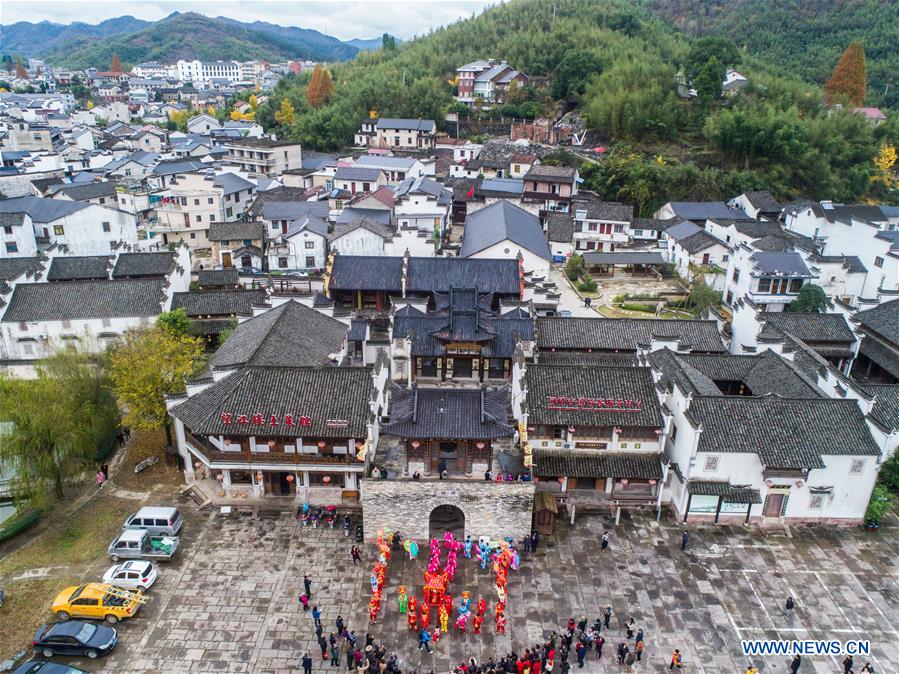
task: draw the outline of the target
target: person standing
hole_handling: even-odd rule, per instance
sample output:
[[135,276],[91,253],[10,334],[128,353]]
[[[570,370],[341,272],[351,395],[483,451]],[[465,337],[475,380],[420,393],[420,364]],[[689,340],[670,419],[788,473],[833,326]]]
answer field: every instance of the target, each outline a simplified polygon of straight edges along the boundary
[[604,551],[608,548],[610,539],[609,532],[605,531],[602,536],[601,541],[601,550]]
[[323,636],[319,635],[318,639],[318,643],[320,648],[322,652],[322,660],[329,660],[329,655],[328,642]]
[[346,666],[347,671],[353,670],[354,663],[355,651],[351,644],[348,641],[346,652]]
[[423,646],[426,649],[428,654],[432,653],[429,643],[432,638],[427,628],[423,628],[420,633],[419,638],[419,644],[418,649],[420,652]]
[[605,639],[597,634],[597,635],[594,641],[594,645],[597,659],[602,659],[602,651],[605,641]]
[[[314,623],[317,627],[321,625],[320,616],[321,618],[321,612],[315,604],[312,610],[312,616]],[[307,592],[308,595],[308,589]]]
[[104,485],[106,481],[106,478],[102,470],[98,470],[95,476],[96,481],[98,485],[99,491],[103,492]]
[[645,645],[644,641],[642,637],[642,632],[638,635],[638,639],[635,644],[636,661],[640,662],[641,660]]
[[685,551],[689,541],[689,532],[685,530],[682,534],[681,548],[682,552]]
[[331,666],[338,667],[340,662],[340,649],[336,642],[330,646],[330,662]]
[[302,667],[305,674],[311,674],[312,670],[312,659],[307,651],[303,656],[301,662]]
[[790,595],[785,602],[785,616],[791,617],[793,613],[795,607],[795,603],[792,597]]
[[607,631],[609,629],[612,612],[612,606],[607,606],[604,612],[604,625]]
[[798,654],[796,654],[790,666],[790,670],[792,674],[796,674],[799,670],[801,663],[801,656]]
[[439,479],[443,480],[447,479],[447,464],[445,459],[441,458],[438,464]]
[[844,668],[844,674],[849,674],[852,669],[854,664],[854,660],[852,655],[848,655],[844,660],[842,664]]
[[100,470],[103,472],[105,480],[109,480],[109,465],[105,462],[101,465]]
[[361,562],[361,557],[360,552],[357,546],[353,545],[351,548],[351,556],[353,561],[354,567],[360,560]]
[[339,613],[335,622],[338,635],[343,635],[346,626],[342,617]]
[[304,574],[303,579],[304,587],[306,595],[311,598],[311,588],[312,582],[308,575]]
[[672,670],[676,668],[679,670],[682,670],[682,658],[679,649],[675,649],[672,655],[671,662],[668,670]]
[[531,545],[532,551],[536,554],[538,549],[539,541],[539,533],[535,530],[533,530],[531,536]]
[[584,664],[584,660],[586,652],[586,647],[583,641],[579,640],[576,646],[576,653],[578,665],[578,668],[583,668]]

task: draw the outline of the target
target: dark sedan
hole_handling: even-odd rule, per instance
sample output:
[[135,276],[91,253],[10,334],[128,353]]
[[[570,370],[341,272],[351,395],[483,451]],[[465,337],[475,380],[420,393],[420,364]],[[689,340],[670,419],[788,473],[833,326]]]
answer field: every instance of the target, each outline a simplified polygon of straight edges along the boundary
[[12,674],[91,674],[84,670],[58,663],[44,660],[31,660],[19,666]]
[[117,633],[115,629],[105,626],[79,620],[70,620],[63,622],[47,625],[39,629],[34,637],[33,644],[34,649],[47,657],[57,654],[62,655],[84,655],[93,658],[108,654],[117,645]]

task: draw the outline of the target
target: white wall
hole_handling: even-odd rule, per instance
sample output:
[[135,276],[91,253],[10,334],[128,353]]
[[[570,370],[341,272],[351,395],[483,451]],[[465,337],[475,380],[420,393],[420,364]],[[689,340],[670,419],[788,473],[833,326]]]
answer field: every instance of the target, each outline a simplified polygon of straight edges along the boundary
[[508,240],[505,240],[467,257],[479,259],[516,259],[520,251],[523,258],[523,265],[525,272],[537,272],[539,275],[548,276],[550,265],[550,261],[543,258],[519,246]]
[[359,227],[331,242],[330,249],[342,255],[377,255],[375,256],[387,255],[385,248],[385,242],[382,237],[363,228]]
[[[121,242],[134,245],[137,241],[137,229],[136,218],[133,214],[104,206],[91,204],[86,208],[72,213],[50,223],[34,223],[33,229],[36,236],[44,236],[45,229],[51,243],[65,244],[72,255],[105,255],[112,251],[112,243]],[[110,232],[104,232],[104,223],[108,223]]]

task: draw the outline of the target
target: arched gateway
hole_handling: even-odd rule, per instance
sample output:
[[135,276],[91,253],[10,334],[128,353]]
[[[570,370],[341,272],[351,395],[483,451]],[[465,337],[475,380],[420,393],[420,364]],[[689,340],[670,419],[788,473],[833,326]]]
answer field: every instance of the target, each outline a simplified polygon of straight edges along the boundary
[[452,505],[440,505],[433,509],[430,514],[429,521],[429,527],[430,537],[442,539],[446,531],[450,532],[458,539],[464,537],[465,523],[465,516],[462,510],[456,506]]

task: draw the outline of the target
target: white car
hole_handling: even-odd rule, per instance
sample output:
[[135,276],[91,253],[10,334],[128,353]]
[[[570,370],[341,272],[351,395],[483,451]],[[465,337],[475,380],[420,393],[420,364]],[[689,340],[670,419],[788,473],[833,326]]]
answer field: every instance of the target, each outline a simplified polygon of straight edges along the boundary
[[141,589],[146,591],[154,584],[157,578],[157,571],[152,561],[140,560],[130,560],[109,568],[103,577],[103,582],[121,588],[132,590]]

